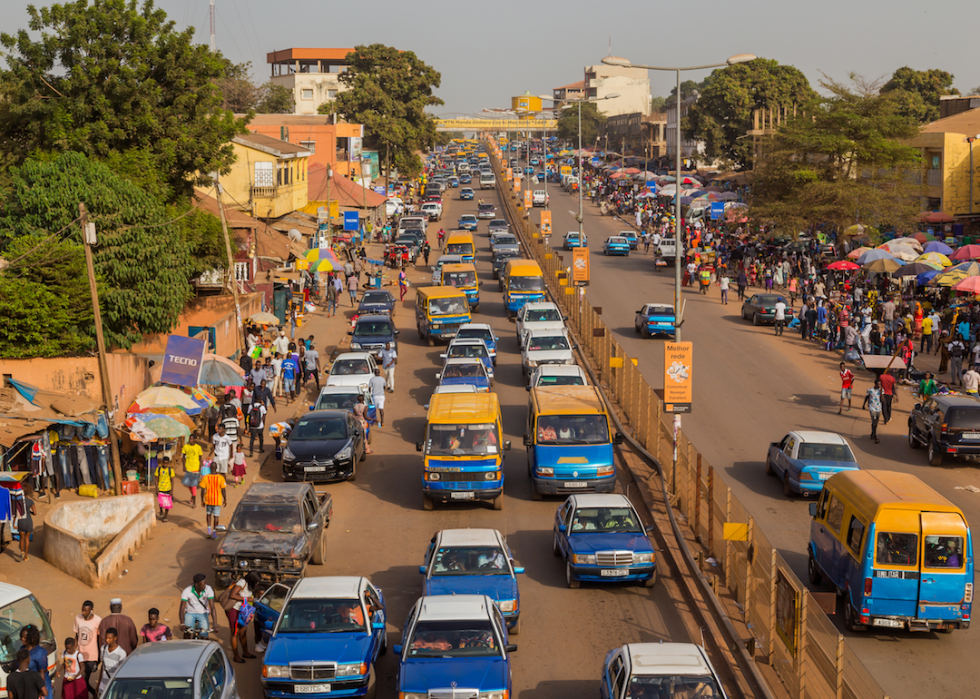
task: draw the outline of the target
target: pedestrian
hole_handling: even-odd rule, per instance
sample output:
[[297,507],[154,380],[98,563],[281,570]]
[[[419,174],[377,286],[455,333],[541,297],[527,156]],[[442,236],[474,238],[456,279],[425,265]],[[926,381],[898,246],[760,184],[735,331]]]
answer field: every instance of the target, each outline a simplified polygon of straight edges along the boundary
[[950,359],[950,369],[951,377],[950,381],[951,385],[958,383],[962,386],[962,365],[963,359],[967,352],[966,346],[959,335],[957,334],[947,346]]
[[97,692],[100,696],[104,695],[112,677],[129,654],[118,641],[118,634],[115,626],[106,629],[105,638],[105,644],[101,647],[100,658],[101,669]]
[[931,353],[933,341],[932,335],[933,331],[933,320],[932,316],[925,316],[922,320],[922,333],[920,341],[920,353]]
[[219,472],[212,472],[201,479],[202,499],[205,505],[206,513],[207,537],[216,539],[222,505],[223,507],[227,502],[226,483],[224,475]]
[[178,617],[181,624],[181,629],[185,631],[193,629],[200,631],[200,638],[207,639],[210,628],[217,628],[217,616],[214,601],[215,597],[213,589],[206,584],[206,576],[202,573],[196,573],[193,578],[193,583],[182,591]]
[[43,697],[54,699],[49,694],[42,676],[40,673],[30,668],[31,660],[29,651],[25,648],[20,648],[14,656],[17,663],[17,669],[9,674],[7,678],[7,694],[10,699],[39,699]]
[[840,398],[840,402],[838,414],[842,414],[843,404],[846,397],[848,403],[848,411],[851,411],[851,406],[852,388],[855,376],[846,366],[844,362],[840,362],[840,371],[839,373],[842,384]]
[[428,241],[424,241],[422,248],[422,253],[424,260],[425,265],[429,266],[429,259],[431,250],[431,246],[429,245]]
[[325,295],[327,304],[327,316],[332,317],[337,313],[337,290],[331,277],[327,282]]
[[355,307],[356,303],[356,298],[358,286],[358,279],[353,274],[347,277],[347,286],[351,302],[351,308]]
[[77,643],[73,637],[65,638],[62,660],[62,699],[85,699],[88,695],[88,691],[83,666],[84,661],[77,647]]
[[274,409],[275,407],[275,397],[282,397],[282,370],[283,354],[277,351],[270,363],[272,370],[273,376],[270,393],[270,398]]
[[273,350],[284,356],[288,349],[289,340],[286,336],[284,329],[280,329],[277,337],[273,342]]
[[33,534],[34,529],[33,516],[37,514],[34,502],[30,497],[25,496],[23,500],[23,513],[17,521],[17,526],[21,556],[21,562],[26,562],[29,558],[29,547]]
[[263,380],[257,387],[253,394],[253,403],[261,403],[267,410],[271,407],[274,411],[276,408],[275,399],[272,393],[269,389],[267,380]]
[[130,617],[122,613],[123,606],[121,598],[111,598],[110,603],[110,614],[101,620],[99,628],[99,636],[102,643],[108,643],[107,634],[109,628],[116,629],[117,641],[127,655],[137,648],[139,642],[136,625]]
[[375,367],[375,375],[368,382],[368,388],[374,404],[377,410],[380,428],[384,426],[384,413],[385,397],[386,381],[381,375],[381,367]]
[[154,472],[154,476],[157,482],[157,496],[160,513],[161,521],[167,522],[169,512],[173,506],[173,482],[176,476],[175,471],[171,465],[171,459],[167,456],[163,456],[160,460],[158,467]]
[[703,265],[699,273],[700,285],[700,292],[705,295],[707,294],[711,281],[711,273],[707,266]]
[[173,636],[170,627],[159,622],[160,611],[156,608],[150,608],[148,611],[148,623],[143,625],[140,630],[140,635],[143,643],[150,643],[173,640]]
[[739,271],[737,278],[737,284],[738,300],[744,300],[746,289],[748,285],[748,279],[743,266],[743,268]]
[[[212,438],[212,442],[208,456],[214,458],[214,471],[219,474],[227,474],[229,470],[229,464],[232,454],[233,445],[238,441],[232,439],[226,432],[224,424],[218,426],[218,433]],[[203,481],[200,487],[204,488]]]
[[282,368],[283,384],[283,390],[284,396],[288,394],[289,404],[295,399],[295,389],[297,365],[291,355],[283,360]]
[[400,298],[400,301],[404,301],[404,298],[407,290],[408,284],[407,275],[404,270],[400,270],[398,277],[398,282]]
[[320,390],[320,374],[321,370],[319,358],[319,352],[317,351],[315,343],[311,343],[309,348],[305,355],[306,359],[306,373],[315,380],[318,394]]
[[354,274],[356,279],[359,285],[361,274],[363,270],[363,264],[361,258],[357,257],[354,262]]
[[248,652],[247,637],[247,629],[251,618],[242,619],[243,608],[247,616],[249,608],[254,615],[252,603],[254,599],[254,588],[259,584],[259,579],[256,573],[251,572],[234,583],[230,589],[226,614],[230,626],[231,644],[234,662],[239,663],[244,663],[245,659],[252,659],[256,656]]
[[397,351],[393,348],[391,343],[387,342],[384,348],[380,353],[381,362],[385,375],[386,385],[389,392],[394,392],[394,384],[395,366],[397,363]]
[[924,376],[920,381],[917,390],[920,397],[925,400],[937,392],[937,388],[936,383],[931,372],[926,372]]
[[883,424],[887,425],[891,419],[892,404],[898,405],[898,395],[895,391],[896,379],[891,373],[891,369],[886,369],[879,378],[882,390],[882,410]]
[[[236,488],[244,479],[247,470],[245,457],[242,444],[238,444],[233,459],[231,475],[234,477],[234,484]],[[259,429],[260,449],[260,453],[263,451],[262,446],[262,433]],[[252,433],[251,441],[254,441],[254,433]]]
[[367,437],[369,428],[368,407],[364,400],[364,394],[357,394],[356,401],[352,409],[353,414],[360,424],[365,437],[365,453],[370,454],[372,451]]
[[21,629],[20,634],[23,649],[28,651],[29,657],[28,669],[32,670],[38,673],[46,689],[46,696],[53,697],[53,686],[51,676],[48,670],[48,653],[40,644],[40,631],[36,625],[28,624]]
[[197,508],[197,486],[200,479],[201,460],[203,455],[203,449],[198,440],[198,433],[194,432],[191,436],[190,441],[182,447],[182,453],[184,473],[182,479],[182,484],[189,489],[192,507]]
[[720,286],[721,300],[722,305],[728,305],[728,295],[730,280],[726,273],[722,273],[719,282]]
[[86,685],[89,693],[96,697],[96,691],[89,683],[90,677],[97,670],[99,654],[99,629],[102,619],[94,613],[93,601],[87,601],[82,602],[81,613],[76,616],[74,622],[74,639],[83,664],[82,669]]
[[786,317],[785,315],[787,306],[781,296],[774,305],[774,330],[776,336],[782,336]]
[[879,439],[877,435],[877,426],[882,413],[882,391],[880,378],[876,378],[875,382],[873,387],[868,389],[863,403],[862,408],[867,407],[871,418],[871,433],[870,438],[879,444]]

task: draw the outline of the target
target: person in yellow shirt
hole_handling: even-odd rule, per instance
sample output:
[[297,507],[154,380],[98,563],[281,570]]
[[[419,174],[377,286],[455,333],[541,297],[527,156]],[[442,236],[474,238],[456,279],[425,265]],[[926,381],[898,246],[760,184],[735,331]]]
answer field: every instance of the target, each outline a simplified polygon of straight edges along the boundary
[[216,539],[221,509],[227,503],[225,477],[221,473],[213,472],[201,478],[200,485],[203,491],[202,500],[206,509],[206,517],[208,537]]
[[197,504],[196,498],[198,485],[200,481],[201,459],[203,455],[203,449],[197,441],[189,441],[182,449],[184,472],[182,480],[183,485],[189,488],[191,499],[192,508],[196,508]]
[[920,344],[920,352],[931,353],[932,351],[933,329],[933,319],[929,316],[924,316],[921,322],[922,334]]
[[157,482],[158,498],[161,520],[166,522],[170,511],[173,505],[172,490],[173,492],[173,481],[175,477],[175,472],[172,466],[170,457],[162,457],[158,466],[154,473]]

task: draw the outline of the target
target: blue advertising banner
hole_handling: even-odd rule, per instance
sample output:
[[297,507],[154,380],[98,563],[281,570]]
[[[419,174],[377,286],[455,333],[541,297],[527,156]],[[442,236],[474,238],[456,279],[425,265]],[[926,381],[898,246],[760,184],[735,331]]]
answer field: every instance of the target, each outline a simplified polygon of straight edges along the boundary
[[359,228],[359,216],[357,211],[344,211],[344,231],[357,231]]
[[375,193],[376,193],[383,196],[385,195],[385,187],[383,186],[375,186],[373,189]]
[[719,220],[723,219],[725,207],[724,202],[712,202],[710,209],[711,220]]
[[195,338],[172,335],[168,338],[163,364],[160,382],[168,384],[193,387],[198,385],[200,373],[206,348],[206,342]]
[[595,157],[591,159],[591,164],[594,166],[598,166],[601,162],[600,158],[596,157]]

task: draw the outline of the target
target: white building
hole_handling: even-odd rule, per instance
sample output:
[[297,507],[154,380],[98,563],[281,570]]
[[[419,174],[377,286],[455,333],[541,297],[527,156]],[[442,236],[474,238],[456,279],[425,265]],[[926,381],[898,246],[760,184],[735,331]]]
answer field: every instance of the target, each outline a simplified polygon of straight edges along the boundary
[[[672,164],[676,156],[676,131],[677,127],[676,118],[676,104],[673,98],[669,98],[664,108],[667,120],[666,129],[666,153]],[[689,165],[691,160],[702,161],[704,157],[705,146],[703,142],[685,138],[682,133],[681,148],[681,157],[685,162],[685,166]],[[690,108],[697,100],[699,95],[695,93],[683,99],[681,106],[681,114],[682,120],[687,114]]]
[[[651,89],[647,69],[642,69],[599,64],[585,67],[585,79],[586,97],[590,99],[600,99],[597,105],[599,112],[608,116],[634,113],[638,112],[645,115],[650,113]],[[620,96],[613,99],[601,99],[612,93]]]
[[334,100],[345,87],[339,80],[340,74],[346,70],[348,64],[346,56],[355,50],[351,48],[291,48],[267,54],[267,61],[271,66],[271,81],[275,84],[285,86],[293,92],[295,114],[315,115],[320,104]]

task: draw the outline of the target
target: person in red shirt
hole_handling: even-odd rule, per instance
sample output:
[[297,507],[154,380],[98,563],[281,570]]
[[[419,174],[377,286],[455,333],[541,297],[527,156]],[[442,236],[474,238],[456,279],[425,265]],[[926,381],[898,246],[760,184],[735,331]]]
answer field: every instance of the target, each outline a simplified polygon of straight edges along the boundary
[[851,409],[851,398],[853,382],[855,378],[853,372],[846,368],[845,363],[841,361],[840,366],[840,376],[842,383],[840,402],[838,414],[842,414],[844,400],[847,399],[849,412]]
[[891,418],[891,411],[893,403],[897,405],[898,401],[898,396],[894,390],[896,382],[895,377],[891,375],[891,370],[887,369],[880,377],[882,392],[882,412],[883,424],[887,425]]

